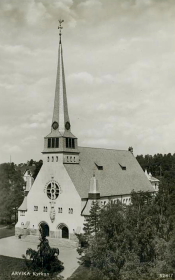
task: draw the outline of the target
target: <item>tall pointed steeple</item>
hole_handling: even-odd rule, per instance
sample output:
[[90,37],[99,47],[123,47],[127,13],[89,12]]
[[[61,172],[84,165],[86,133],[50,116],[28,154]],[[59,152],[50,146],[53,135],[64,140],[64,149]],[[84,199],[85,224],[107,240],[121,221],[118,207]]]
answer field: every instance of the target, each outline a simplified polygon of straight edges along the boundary
[[55,95],[54,104],[53,115],[51,127],[51,133],[45,137],[45,142],[44,149],[43,153],[54,153],[52,152],[61,153],[59,152],[78,153],[77,146],[77,139],[71,132],[71,128],[69,116],[68,112],[68,108],[66,90],[65,74],[64,70],[63,55],[62,42],[61,38],[62,34],[61,33],[63,20],[59,20],[59,27],[58,25],[59,32],[59,36],[58,61],[56,81]]
[[61,135],[65,135],[64,134],[66,130],[70,130],[70,122],[69,118],[67,102],[66,89],[65,76],[64,69],[63,56],[63,52],[61,38],[61,29],[63,28],[61,25],[63,21],[64,20],[60,20],[59,22],[60,24],[58,28],[60,30],[59,35],[60,36],[58,54],[58,61],[57,72],[56,83],[55,96],[54,107],[52,123],[52,130],[56,128],[58,125],[58,129]]

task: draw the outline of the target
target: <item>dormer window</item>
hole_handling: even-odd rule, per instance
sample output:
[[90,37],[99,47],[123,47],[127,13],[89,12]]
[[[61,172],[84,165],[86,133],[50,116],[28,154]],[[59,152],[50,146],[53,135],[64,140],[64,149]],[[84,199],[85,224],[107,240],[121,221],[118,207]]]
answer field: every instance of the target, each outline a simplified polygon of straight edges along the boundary
[[76,149],[75,148],[75,139],[73,138],[66,138],[66,148]]
[[126,166],[122,166],[119,162],[119,166],[120,166],[122,170],[126,170]]
[[48,138],[48,148],[59,148],[59,138],[58,137],[56,138]]
[[98,165],[95,161],[95,164],[98,170],[103,170],[103,166],[102,165],[98,163]]

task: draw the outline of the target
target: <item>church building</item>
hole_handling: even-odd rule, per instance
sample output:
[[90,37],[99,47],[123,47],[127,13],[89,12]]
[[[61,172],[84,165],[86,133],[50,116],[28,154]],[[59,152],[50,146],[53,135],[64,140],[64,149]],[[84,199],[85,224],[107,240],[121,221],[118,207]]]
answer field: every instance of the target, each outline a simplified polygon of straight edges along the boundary
[[16,235],[39,235],[39,226],[43,227],[47,236],[54,238],[62,238],[75,239],[75,233],[79,233],[83,232],[83,225],[85,216],[89,215],[89,211],[93,200],[98,200],[102,208],[110,201],[116,202],[118,200],[128,205],[131,201],[130,195],[133,189],[135,192],[144,191],[154,192],[154,188],[145,175],[131,151],[100,148],[82,147],[78,147],[78,140],[71,130],[71,123],[69,118],[63,57],[63,52],[61,38],[61,25],[62,21],[60,21],[59,32],[60,37],[59,44],[55,96],[53,112],[53,118],[51,124],[51,131],[44,139],[43,164],[39,173],[34,182],[29,175],[27,178],[24,201],[18,210],[18,221],[15,227]]

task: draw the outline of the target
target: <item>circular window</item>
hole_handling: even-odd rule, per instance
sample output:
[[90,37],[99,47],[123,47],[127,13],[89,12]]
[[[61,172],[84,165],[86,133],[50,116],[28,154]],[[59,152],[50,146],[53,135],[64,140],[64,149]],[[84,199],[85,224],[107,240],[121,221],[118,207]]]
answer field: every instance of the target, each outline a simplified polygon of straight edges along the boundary
[[53,122],[52,126],[55,131],[58,127],[58,123],[57,122]]
[[68,122],[66,122],[65,127],[68,131],[70,128],[70,123]]
[[55,182],[52,182],[48,184],[47,189],[47,195],[49,199],[54,200],[58,197],[60,192],[59,187]]

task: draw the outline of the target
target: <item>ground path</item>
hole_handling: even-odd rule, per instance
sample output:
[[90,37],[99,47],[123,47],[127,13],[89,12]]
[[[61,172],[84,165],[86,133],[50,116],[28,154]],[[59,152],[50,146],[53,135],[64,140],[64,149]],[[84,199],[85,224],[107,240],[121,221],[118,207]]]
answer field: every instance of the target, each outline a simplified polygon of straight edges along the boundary
[[[78,254],[74,245],[76,245],[74,243],[69,240],[66,240],[60,239],[60,241],[57,239],[49,239],[49,244],[53,247],[58,247],[60,251],[59,258],[64,264],[65,269],[64,270],[61,274],[66,279],[71,276],[73,272],[77,269],[78,265]],[[22,258],[22,255],[25,254],[26,250],[29,248],[36,249],[39,242],[38,237],[34,237],[32,236],[25,239],[19,239],[14,236],[9,237],[0,239],[0,255],[8,256],[18,258]]]

